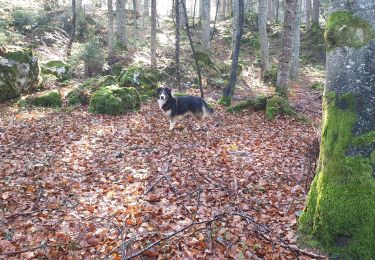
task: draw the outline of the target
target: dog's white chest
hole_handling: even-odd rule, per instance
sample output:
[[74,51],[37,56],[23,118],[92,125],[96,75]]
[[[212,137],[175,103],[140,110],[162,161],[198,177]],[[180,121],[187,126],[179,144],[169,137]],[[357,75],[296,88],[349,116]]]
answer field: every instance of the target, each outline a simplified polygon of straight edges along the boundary
[[157,100],[160,108],[161,110],[163,106],[167,101],[163,99],[159,99]]

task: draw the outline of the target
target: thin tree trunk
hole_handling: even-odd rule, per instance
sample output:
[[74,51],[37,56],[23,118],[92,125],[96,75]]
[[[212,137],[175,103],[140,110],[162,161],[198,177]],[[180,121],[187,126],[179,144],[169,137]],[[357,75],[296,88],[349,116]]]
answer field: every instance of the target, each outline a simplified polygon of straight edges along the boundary
[[143,16],[145,17],[149,16],[150,2],[150,0],[144,0],[143,12]]
[[116,33],[120,43],[121,47],[125,49],[126,51],[127,47],[126,27],[126,21],[125,4],[125,0],[117,0],[116,3],[116,14],[117,18],[116,29]]
[[[179,14],[180,20],[180,27],[183,28],[185,24],[185,20],[184,22],[185,16],[184,18],[183,12],[182,3],[180,3],[180,9],[179,7],[180,16]],[[181,0],[179,1],[184,2],[184,3],[186,7],[186,0]]]
[[155,68],[157,67],[156,50],[157,41],[156,34],[156,30],[157,20],[156,22],[157,13],[156,0],[151,0],[151,67]]
[[312,19],[313,23],[315,23],[319,25],[319,14],[320,4],[319,0],[313,0],[313,6],[312,15]]
[[193,16],[193,26],[192,24],[193,28],[195,28],[195,22],[196,8],[196,4],[197,0],[194,0]]
[[226,0],[220,0],[220,10],[219,19],[222,20],[220,21],[225,20],[226,16],[226,8],[227,4]]
[[239,11],[239,4],[238,0],[233,0],[232,3],[233,17],[232,28],[233,32],[232,39],[232,52],[235,49],[236,39],[238,27]]
[[279,21],[279,14],[280,0],[276,0],[276,17],[275,18],[277,24]]
[[110,64],[113,56],[113,51],[114,45],[113,38],[113,7],[112,0],[108,0],[107,2],[108,10],[108,59]]
[[81,13],[83,11],[82,0],[77,0],[76,3],[76,11],[77,13]]
[[203,3],[203,8],[202,27],[202,37],[201,35],[202,41],[202,45],[204,49],[208,50],[210,47],[210,4],[210,0],[201,0]]
[[305,11],[306,9],[306,30],[309,31],[311,27],[311,0],[306,0],[305,5],[306,3]]
[[192,51],[193,57],[195,62],[198,78],[198,82],[200,90],[201,97],[204,98],[204,95],[202,82],[201,71],[200,66],[197,59],[195,50],[194,45],[190,31],[190,29],[187,17],[187,12],[185,4],[182,4],[184,11],[185,20],[186,24],[185,24],[190,44]]
[[259,33],[260,45],[261,53],[262,71],[263,76],[265,72],[270,70],[271,66],[270,67],[269,56],[269,47],[267,31],[266,24],[267,5],[266,0],[259,0],[259,6],[258,4],[259,9],[258,16]]
[[301,20],[302,6],[302,2],[301,0],[297,0],[297,5],[295,17],[294,31],[293,36],[292,53],[292,57],[290,75],[290,79],[295,81],[298,77],[299,64],[300,50],[300,30]]
[[76,29],[76,19],[77,15],[76,6],[76,1],[74,0],[72,0],[72,20],[71,18],[72,23],[70,35],[69,41],[67,47],[67,57],[69,58],[71,55],[71,50],[73,42],[74,42]]
[[176,81],[178,89],[181,91],[181,85],[180,66],[180,6],[180,0],[175,0],[175,17],[176,21],[175,30],[175,61],[176,77]]
[[212,32],[210,39],[211,42],[215,33],[216,27],[216,23],[218,14],[219,4],[220,0],[217,0],[216,5],[216,11],[215,13],[214,24]]
[[238,1],[238,15],[237,24],[235,47],[234,45],[233,55],[231,67],[231,72],[229,82],[225,89],[223,90],[223,94],[222,99],[226,105],[230,105],[234,92],[234,90],[237,78],[237,72],[238,62],[240,50],[240,44],[242,36],[243,31],[244,15],[244,7],[243,0],[235,0],[233,1]]
[[294,28],[296,8],[297,6],[297,0],[286,0],[286,5],[284,15],[284,20],[282,42],[281,51],[279,60],[277,77],[276,90],[279,94],[286,98],[288,98],[289,77],[290,73],[290,67],[292,56],[292,44]]

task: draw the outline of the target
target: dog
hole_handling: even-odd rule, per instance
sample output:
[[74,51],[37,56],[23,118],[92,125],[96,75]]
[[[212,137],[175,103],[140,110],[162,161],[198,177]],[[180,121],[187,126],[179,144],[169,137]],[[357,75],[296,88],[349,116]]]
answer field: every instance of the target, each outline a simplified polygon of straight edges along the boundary
[[162,111],[169,117],[170,123],[170,130],[174,130],[177,120],[182,117],[189,114],[193,115],[197,120],[207,117],[212,118],[213,109],[209,107],[207,103],[200,97],[194,96],[187,96],[173,97],[171,89],[164,87],[157,89],[157,97],[159,106]]

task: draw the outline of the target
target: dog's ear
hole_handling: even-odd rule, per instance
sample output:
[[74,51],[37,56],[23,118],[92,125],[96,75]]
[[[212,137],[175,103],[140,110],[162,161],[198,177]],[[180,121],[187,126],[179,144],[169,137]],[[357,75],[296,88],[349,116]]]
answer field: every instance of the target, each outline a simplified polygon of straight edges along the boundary
[[156,91],[157,93],[157,95],[159,95],[162,89],[162,88],[159,87]]
[[172,94],[172,90],[170,88],[166,88],[166,91],[170,97]]

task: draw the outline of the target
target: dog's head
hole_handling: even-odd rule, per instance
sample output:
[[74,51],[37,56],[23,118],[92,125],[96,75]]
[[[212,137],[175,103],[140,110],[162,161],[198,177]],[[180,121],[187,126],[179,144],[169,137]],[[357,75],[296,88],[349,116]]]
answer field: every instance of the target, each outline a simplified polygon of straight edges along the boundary
[[171,98],[172,96],[171,89],[164,87],[160,88],[158,88],[157,91],[157,96],[159,100],[167,100]]

